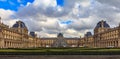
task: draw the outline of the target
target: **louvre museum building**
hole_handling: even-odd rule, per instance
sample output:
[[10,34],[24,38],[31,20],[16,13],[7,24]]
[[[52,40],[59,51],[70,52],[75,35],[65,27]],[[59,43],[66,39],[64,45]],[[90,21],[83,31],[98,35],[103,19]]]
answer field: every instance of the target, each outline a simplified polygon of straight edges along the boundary
[[63,34],[64,33],[57,33],[59,34],[55,36],[57,37],[49,38],[39,38],[36,36],[38,35],[34,33],[36,32],[29,32],[29,31],[24,22],[20,21],[16,21],[15,25],[14,23],[12,27],[8,27],[10,26],[3,24],[4,23],[0,22],[0,48],[30,48],[45,47],[84,47],[99,48],[114,47],[120,47],[120,25],[118,25],[118,26],[114,28],[110,28],[109,24],[106,23],[108,22],[101,20],[103,21],[99,21],[94,29],[94,33],[92,36],[91,32],[87,32],[84,37],[80,38],[82,37],[78,38],[65,38]]

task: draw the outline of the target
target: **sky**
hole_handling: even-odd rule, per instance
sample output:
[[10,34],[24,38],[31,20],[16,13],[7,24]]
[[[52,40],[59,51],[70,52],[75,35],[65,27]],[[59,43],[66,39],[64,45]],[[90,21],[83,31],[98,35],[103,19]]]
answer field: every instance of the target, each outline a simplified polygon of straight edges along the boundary
[[120,0],[85,0],[0,0],[0,17],[2,18],[2,22],[10,26],[11,27],[15,22],[19,20],[23,21],[26,25],[29,31],[35,31],[38,35],[40,37],[56,37],[59,32],[61,32],[63,33],[65,37],[78,37],[82,36],[83,37],[85,33],[89,31],[93,33],[94,35],[93,31],[96,25],[99,21],[104,20],[109,24],[111,28],[118,26],[118,25],[120,22]]

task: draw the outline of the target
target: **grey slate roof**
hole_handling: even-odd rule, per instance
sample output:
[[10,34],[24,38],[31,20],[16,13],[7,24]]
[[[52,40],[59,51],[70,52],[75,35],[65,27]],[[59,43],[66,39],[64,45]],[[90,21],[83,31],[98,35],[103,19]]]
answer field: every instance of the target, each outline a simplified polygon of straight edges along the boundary
[[95,28],[99,28],[102,27],[102,21],[103,23],[103,27],[108,28],[110,27],[108,23],[105,22],[107,21],[103,21],[103,20],[99,22],[98,22]]

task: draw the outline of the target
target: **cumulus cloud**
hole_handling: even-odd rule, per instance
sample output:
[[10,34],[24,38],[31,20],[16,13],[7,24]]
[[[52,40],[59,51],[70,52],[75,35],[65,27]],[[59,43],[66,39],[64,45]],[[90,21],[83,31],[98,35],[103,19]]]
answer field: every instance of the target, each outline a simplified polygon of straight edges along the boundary
[[[94,12],[100,18],[106,19],[111,26],[111,27],[114,27],[117,26],[120,21],[119,18],[120,16],[117,15],[120,13],[120,6],[119,5],[120,5],[120,1],[119,0],[115,0],[113,1],[113,0],[109,0],[109,2],[107,0],[98,0],[96,1],[97,5],[96,6],[98,5],[98,7],[96,7],[94,9],[96,9],[96,12]],[[96,13],[97,13],[97,14]]]
[[[106,20],[111,26],[112,27],[117,26],[120,21],[120,2],[119,0],[108,0],[110,1],[104,0],[64,0],[64,6],[58,6],[56,0],[36,0],[32,3],[29,3],[25,6],[21,6],[17,12],[14,12],[10,10],[6,10],[0,9],[1,13],[0,11],[1,18],[2,17],[6,19],[14,19],[8,22],[6,21],[5,23],[11,24],[17,20],[19,20],[19,19],[26,23],[27,27],[28,27],[29,31],[36,31],[40,37],[55,37],[57,33],[62,32],[67,37],[77,37],[84,36],[84,33],[88,31],[91,31],[93,34],[93,30],[97,23],[98,22],[103,19],[104,20]],[[69,24],[64,22],[71,21]],[[63,22],[65,23],[61,23],[61,19]],[[19,1],[21,0],[17,0]]]
[[119,7],[120,9],[120,6],[118,5],[120,2],[119,0],[115,0],[113,1],[114,0],[109,0],[109,3],[108,0],[96,0],[99,2],[103,4],[109,4],[107,5],[112,6]]
[[13,16],[14,12],[10,10],[8,10],[0,9],[0,15],[2,18],[2,19],[6,20],[10,18],[11,16],[12,14]]
[[16,21],[17,20],[19,19],[11,19],[13,18],[12,14],[13,15],[16,13],[14,11],[8,10],[0,9],[0,16],[2,20],[1,21],[6,24],[10,26],[11,27]]

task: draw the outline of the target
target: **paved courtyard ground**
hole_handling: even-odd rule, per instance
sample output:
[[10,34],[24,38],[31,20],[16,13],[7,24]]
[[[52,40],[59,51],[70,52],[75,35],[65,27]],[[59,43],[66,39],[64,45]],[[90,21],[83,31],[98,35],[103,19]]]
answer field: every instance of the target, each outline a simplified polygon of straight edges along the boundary
[[120,55],[0,55],[0,59],[120,59]]

